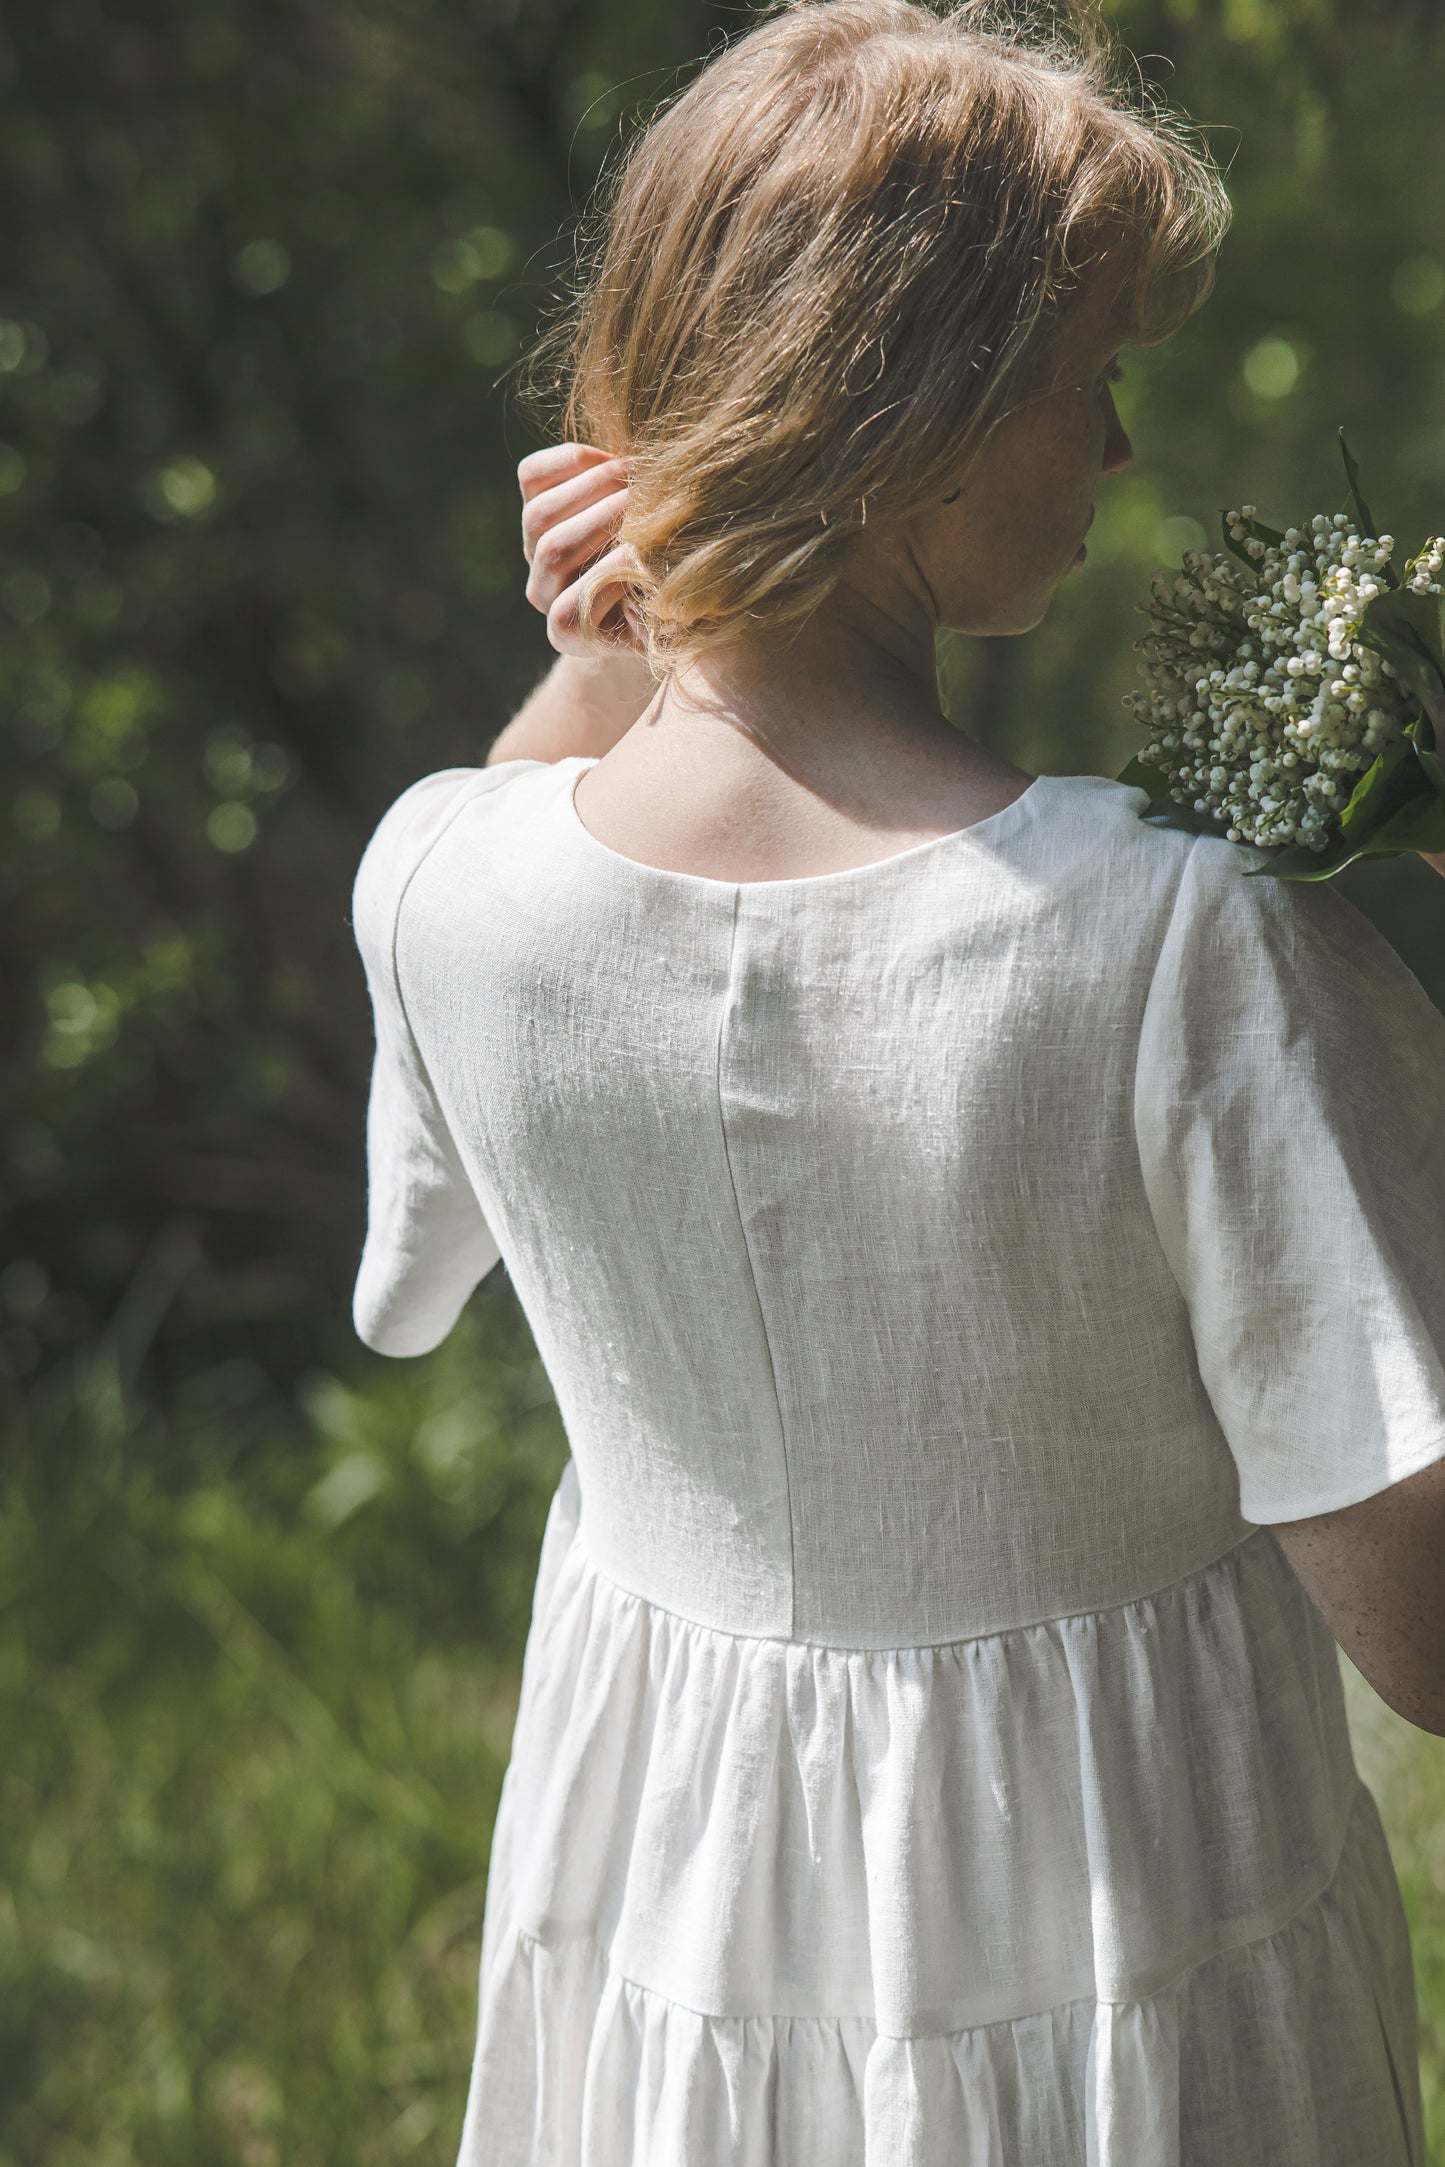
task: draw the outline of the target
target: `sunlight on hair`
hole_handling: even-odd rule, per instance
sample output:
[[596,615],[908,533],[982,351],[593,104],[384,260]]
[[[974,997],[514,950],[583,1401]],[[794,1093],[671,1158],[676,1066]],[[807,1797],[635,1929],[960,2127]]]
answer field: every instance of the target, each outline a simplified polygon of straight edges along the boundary
[[[665,669],[737,637],[749,622],[804,619],[840,580],[865,521],[900,517],[956,484],[1004,413],[1029,396],[1044,342],[1067,339],[1069,310],[1104,264],[1122,278],[1121,344],[1155,344],[1171,335],[1206,298],[1231,209],[1216,167],[1193,125],[1159,104],[1095,10],[1076,0],[1045,7],[980,0],[941,13],[908,0],[803,0],[769,16],[716,57],[635,141],[601,206],[602,225],[578,301],[563,329],[565,430],[633,462],[624,540],[637,557],[633,593],[655,667]],[[534,385],[556,361],[557,337],[541,351]]]

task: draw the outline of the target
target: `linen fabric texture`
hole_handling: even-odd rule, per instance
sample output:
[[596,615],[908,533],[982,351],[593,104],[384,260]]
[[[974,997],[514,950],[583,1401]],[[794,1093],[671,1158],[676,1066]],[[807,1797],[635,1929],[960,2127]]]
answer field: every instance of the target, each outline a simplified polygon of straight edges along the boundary
[[354,1301],[361,1339],[390,1355],[435,1347],[482,1275],[503,1259],[554,1387],[572,1454],[551,1507],[489,1877],[464,2167],[1424,2167],[1415,1994],[1406,1920],[1376,1807],[1351,1755],[1336,1648],[1269,1529],[1361,1500],[1445,1456],[1445,1021],[1369,921],[1334,889],[1243,878],[1254,851],[1141,824],[1142,792],[1098,777],[1042,777],[994,817],[866,867],[741,885],[634,863],[590,836],[571,797],[586,758],[429,775],[385,815],[356,878],[354,921],[376,1015],[368,1230]]

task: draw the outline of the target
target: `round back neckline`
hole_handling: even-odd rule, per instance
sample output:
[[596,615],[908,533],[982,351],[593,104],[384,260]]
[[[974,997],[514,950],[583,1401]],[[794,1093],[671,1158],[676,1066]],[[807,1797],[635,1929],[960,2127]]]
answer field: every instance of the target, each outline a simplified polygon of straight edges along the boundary
[[660,867],[618,851],[593,834],[583,820],[574,795],[583,773],[596,764],[599,756],[574,756],[575,772],[567,779],[561,795],[566,823],[595,853],[645,878],[718,891],[808,889],[883,873],[966,843],[972,837],[989,840],[1007,828],[1031,817],[1045,789],[1060,779],[1042,774],[998,812],[890,855],[854,866],[822,873],[749,880],[733,880]]

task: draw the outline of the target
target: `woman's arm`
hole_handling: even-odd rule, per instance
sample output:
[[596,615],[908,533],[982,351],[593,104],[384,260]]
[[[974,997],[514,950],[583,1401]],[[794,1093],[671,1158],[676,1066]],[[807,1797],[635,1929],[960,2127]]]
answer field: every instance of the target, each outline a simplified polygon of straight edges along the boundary
[[[530,455],[519,463],[518,479],[523,499],[522,548],[529,567],[527,599],[546,616],[549,639],[560,657],[491,747],[486,764],[522,757],[552,762],[572,756],[602,757],[629,730],[653,697],[657,684],[641,655],[624,644],[602,648],[579,632],[576,615],[577,582],[582,572],[605,565],[626,504],[626,465],[589,446],[561,444]],[[626,641],[626,625],[617,611],[616,637]],[[611,551],[621,566],[627,552]]]
[[606,753],[642,714],[658,687],[641,657],[623,652],[586,657],[561,655],[488,751],[486,765],[520,757],[551,762],[577,755],[599,757]]
[[[1445,1737],[1445,1464],[1442,1460],[1353,1506],[1296,1522],[1272,1524],[1272,1534],[1335,1639],[1385,1702],[1414,1726]],[[1435,857],[1436,870],[1445,870],[1445,858]]]

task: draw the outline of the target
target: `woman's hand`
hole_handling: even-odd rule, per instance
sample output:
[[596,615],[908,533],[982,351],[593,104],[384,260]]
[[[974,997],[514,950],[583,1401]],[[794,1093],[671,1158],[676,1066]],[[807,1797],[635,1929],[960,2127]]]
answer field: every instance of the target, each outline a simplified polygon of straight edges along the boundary
[[[625,574],[634,561],[630,552],[614,542],[626,506],[627,465],[590,446],[566,444],[524,457],[517,470],[523,501],[523,549],[530,568],[526,597],[547,619],[548,639],[560,658],[488,750],[487,765],[516,758],[555,761],[569,757],[602,758],[644,713],[656,690],[635,615],[631,613]],[[602,569],[604,583],[593,596],[593,618],[605,644],[584,637],[577,622],[578,580],[588,569]],[[605,582],[607,574],[617,577],[617,595],[609,599]]]
[[[578,581],[589,570],[605,575],[593,594],[593,623],[606,640],[625,652],[640,648],[640,626],[628,601],[627,575],[636,562],[627,546],[614,544],[626,508],[627,463],[588,445],[562,444],[526,456],[517,467],[523,500],[523,550],[530,568],[526,597],[546,617],[549,642],[560,653],[596,661],[599,648],[585,637],[578,623]],[[614,579],[616,592],[609,600],[608,589]]]

